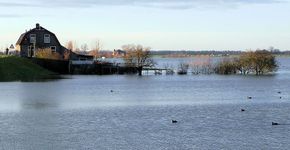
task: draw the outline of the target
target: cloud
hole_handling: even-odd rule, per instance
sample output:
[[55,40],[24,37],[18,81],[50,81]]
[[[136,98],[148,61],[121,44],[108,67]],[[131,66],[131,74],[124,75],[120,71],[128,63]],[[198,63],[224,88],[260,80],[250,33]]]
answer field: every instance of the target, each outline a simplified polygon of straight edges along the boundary
[[22,15],[8,14],[0,14],[0,18],[22,18],[23,16]]
[[93,7],[102,5],[115,6],[135,6],[148,7],[157,8],[180,9],[187,9],[199,7],[199,8],[211,6],[212,7],[217,7],[230,5],[253,4],[268,4],[286,2],[289,0],[56,0],[52,1],[48,0],[28,0],[20,3],[14,0],[13,2],[13,0],[8,2],[7,1],[1,2],[0,0],[0,7],[56,7]]
[[13,2],[1,2],[0,0],[0,7],[30,7],[35,6],[37,6],[29,3],[25,3]]

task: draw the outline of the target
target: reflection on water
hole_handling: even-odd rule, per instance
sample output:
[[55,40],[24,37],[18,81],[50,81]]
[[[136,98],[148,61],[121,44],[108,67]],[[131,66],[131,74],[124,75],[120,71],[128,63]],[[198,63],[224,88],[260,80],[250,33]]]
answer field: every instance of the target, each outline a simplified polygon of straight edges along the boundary
[[27,109],[45,109],[55,107],[56,107],[58,106],[50,103],[38,102],[32,102],[30,103],[26,103],[22,104],[22,108]]
[[58,81],[53,81],[55,82],[46,82],[42,83],[38,82],[32,83],[23,83],[19,88],[20,101],[21,105],[21,109],[42,109],[57,108],[59,104],[61,96],[61,92],[59,88]]
[[[141,77],[135,76],[72,76],[72,79],[59,80],[47,82],[20,83],[22,82],[0,83],[0,149],[256,149],[287,149],[290,145],[290,127],[289,108],[290,104],[289,63],[288,59],[281,59],[283,64],[277,75],[271,76],[221,76],[217,75],[185,76],[145,76]],[[271,126],[271,121],[281,123],[286,125],[275,127]],[[172,124],[171,119],[178,120],[178,124]],[[246,112],[241,112],[242,107]],[[253,99],[247,99],[249,95]]]

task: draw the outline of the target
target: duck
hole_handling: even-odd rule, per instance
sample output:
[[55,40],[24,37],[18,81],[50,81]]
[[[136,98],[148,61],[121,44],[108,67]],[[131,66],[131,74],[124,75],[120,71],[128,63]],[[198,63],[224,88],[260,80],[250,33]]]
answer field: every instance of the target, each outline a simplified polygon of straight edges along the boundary
[[176,120],[172,120],[172,123],[177,123],[179,121]]
[[252,99],[252,97],[250,96],[246,97],[249,99]]
[[244,110],[246,109],[241,109],[242,112],[246,111]]
[[279,123],[273,122],[272,121],[272,125],[281,125]]

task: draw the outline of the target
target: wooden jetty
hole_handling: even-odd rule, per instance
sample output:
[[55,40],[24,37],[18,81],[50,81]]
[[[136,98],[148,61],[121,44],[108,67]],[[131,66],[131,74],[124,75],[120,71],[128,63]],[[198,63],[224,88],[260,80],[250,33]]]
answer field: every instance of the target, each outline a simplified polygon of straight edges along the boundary
[[172,69],[158,68],[153,68],[145,67],[144,66],[143,71],[145,71],[147,75],[148,75],[150,71],[153,71],[155,75],[162,75],[164,71],[166,75],[173,74],[174,74],[174,70]]

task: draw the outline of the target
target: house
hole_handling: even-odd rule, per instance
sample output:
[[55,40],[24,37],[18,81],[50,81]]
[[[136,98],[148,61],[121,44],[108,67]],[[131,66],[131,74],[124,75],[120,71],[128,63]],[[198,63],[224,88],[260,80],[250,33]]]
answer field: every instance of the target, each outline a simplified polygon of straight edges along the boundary
[[113,57],[118,58],[126,56],[126,52],[122,50],[119,49],[117,50],[114,49],[113,54],[112,53]]
[[50,49],[51,51],[51,53],[58,53],[60,57],[60,59],[64,59],[64,55],[66,51],[67,53],[67,49],[61,45],[55,34],[49,31],[41,26],[37,23],[35,28],[22,34],[19,38],[16,44],[16,50],[20,51],[20,56],[23,57],[27,57],[32,58],[30,57],[35,57],[36,52],[41,49]]
[[[19,38],[16,44],[16,51],[19,51],[21,57],[26,57],[30,58],[32,57],[36,57],[36,53],[40,50],[51,50],[50,54],[58,57],[57,58],[57,59],[62,60],[93,60],[93,56],[85,55],[78,54],[68,49],[61,45],[58,39],[55,34],[49,31],[41,26],[37,23],[35,28],[22,34]],[[51,57],[47,58],[51,60]]]

